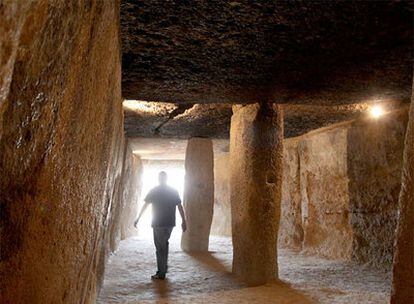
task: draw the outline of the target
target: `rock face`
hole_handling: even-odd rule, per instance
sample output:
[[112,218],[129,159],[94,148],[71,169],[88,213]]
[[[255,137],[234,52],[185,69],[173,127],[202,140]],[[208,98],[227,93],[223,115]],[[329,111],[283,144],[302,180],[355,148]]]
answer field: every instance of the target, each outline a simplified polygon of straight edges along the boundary
[[[399,192],[405,129],[407,121],[407,110],[402,109],[386,115],[377,120],[365,119],[340,124],[312,132],[304,136],[285,140],[284,147],[282,201],[278,246],[303,251],[311,254],[334,259],[350,260],[388,269],[391,264],[397,219],[398,196]],[[222,186],[221,191],[216,188],[216,210],[221,210],[214,215],[212,231],[219,235],[225,235],[231,231],[227,218],[223,215],[231,213],[226,204],[226,186]],[[216,177],[224,176],[229,169],[224,160],[220,166],[215,165]],[[226,153],[220,157],[226,160]],[[225,178],[221,178],[221,182],[225,183]]]
[[[397,219],[397,205],[402,164],[402,155],[407,113],[406,109],[390,113],[377,120],[369,119],[362,119],[319,130],[298,138],[287,141],[285,150],[290,158],[290,164],[285,164],[282,212],[286,225],[281,226],[281,245],[301,249],[308,253],[335,259],[350,260],[375,266],[389,268],[391,264]],[[303,242],[300,237],[303,228]],[[299,199],[297,188],[300,184]]]
[[121,219],[120,223],[121,235],[121,239],[125,239],[132,236],[136,235],[137,231],[133,225],[138,213],[138,205],[141,196],[142,184],[143,165],[139,156],[133,154],[131,146],[128,142],[126,147],[122,179],[123,191],[122,196],[123,208],[121,212]]
[[308,254],[346,260],[350,258],[352,247],[352,230],[348,218],[349,206],[347,164],[347,128],[336,128],[332,130],[321,131],[303,138],[297,148],[299,153],[301,205],[302,224],[304,233],[303,248]]
[[117,202],[119,190],[124,146],[120,83],[121,74],[120,67],[119,14],[118,1],[98,1],[85,5],[84,1],[14,1],[2,2],[0,10],[0,68],[1,72],[0,89],[0,136],[1,274],[2,288],[0,303],[93,303],[97,289],[97,280],[102,274],[110,239],[111,211]]
[[214,194],[214,173],[213,169],[214,165],[213,146],[211,139],[196,138],[188,139],[185,161],[185,180],[183,204],[187,221],[187,231],[182,234],[181,246],[184,251],[208,251],[209,237],[213,214]]
[[393,247],[398,219],[398,200],[401,184],[402,165],[405,131],[408,117],[406,109],[380,118],[366,121],[362,120],[356,121],[347,132],[347,160],[349,204],[349,222],[353,231],[352,254],[352,260],[362,263],[367,263],[388,269],[392,265]]
[[298,142],[296,139],[284,140],[283,172],[282,193],[281,214],[278,241],[278,247],[284,248],[288,248],[296,250],[301,250],[304,237],[304,233],[302,223],[302,197],[300,180],[299,153],[297,148]]
[[259,2],[194,0],[190,2],[154,0],[123,0],[121,9],[122,61],[123,70],[122,85],[123,97],[130,99],[184,103],[227,102],[239,103],[271,100],[276,102],[323,103],[347,103],[364,100],[376,95],[392,99],[409,99],[412,73],[412,53],[413,21],[410,1],[378,1],[374,7],[370,1],[269,1]]
[[231,207],[230,202],[229,179],[229,153],[222,153],[214,158],[214,213],[213,220],[211,228],[211,234],[215,235],[224,236],[231,236]]
[[[187,139],[193,137],[206,137],[218,139],[229,139],[230,122],[232,114],[231,104],[181,104],[128,100],[124,102],[125,116],[125,131],[127,136],[131,138],[144,137],[153,142],[161,138]],[[370,98],[358,103],[332,106],[292,104],[286,104],[282,105],[284,116],[284,138],[296,137],[317,129],[337,123],[360,118],[366,114],[373,103],[378,104],[386,111],[396,110],[407,105],[396,100],[383,100],[379,101],[374,98]]]
[[399,214],[397,234],[396,240],[393,270],[393,281],[391,301],[392,304],[409,303],[414,303],[414,212],[414,94],[411,105],[410,115],[405,142],[404,157],[404,161],[402,173],[402,183],[401,192],[399,198]]
[[257,285],[264,284],[277,276],[277,237],[279,224],[281,197],[282,175],[283,139],[283,118],[279,106],[253,104],[251,105],[234,107],[231,123],[230,144],[230,194],[232,221],[233,257],[233,272],[250,285]]

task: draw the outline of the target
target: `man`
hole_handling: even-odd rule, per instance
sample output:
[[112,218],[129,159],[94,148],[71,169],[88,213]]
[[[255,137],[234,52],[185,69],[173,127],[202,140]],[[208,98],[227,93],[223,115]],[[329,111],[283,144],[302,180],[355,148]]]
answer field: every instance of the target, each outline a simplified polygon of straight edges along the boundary
[[174,226],[175,226],[175,217],[176,207],[177,205],[182,219],[182,227],[183,233],[186,229],[186,223],[184,211],[181,204],[181,200],[177,191],[167,185],[167,175],[165,171],[160,172],[158,177],[159,181],[159,185],[151,190],[150,190],[144,200],[145,202],[134,225],[136,227],[142,215],[150,203],[152,206],[152,213],[153,217],[152,222],[154,242],[156,249],[157,264],[158,270],[155,275],[151,276],[152,279],[157,279],[164,280],[167,270],[169,239]]

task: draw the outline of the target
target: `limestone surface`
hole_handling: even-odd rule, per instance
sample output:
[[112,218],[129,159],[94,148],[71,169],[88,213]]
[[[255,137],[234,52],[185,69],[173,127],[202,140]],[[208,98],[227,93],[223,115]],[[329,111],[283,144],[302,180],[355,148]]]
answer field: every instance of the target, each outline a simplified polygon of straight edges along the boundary
[[[391,266],[398,214],[398,202],[405,130],[407,122],[407,108],[391,112],[377,120],[369,119],[362,119],[321,129],[299,137],[284,140],[283,179],[281,214],[278,242],[278,247],[304,251],[309,254],[332,259],[348,260],[388,271]],[[212,232],[218,235],[225,235],[231,231],[229,217],[230,207],[226,204],[227,190],[225,177],[230,168],[228,162],[219,160],[228,158],[228,154],[222,154],[218,159],[215,170],[223,186],[215,190],[216,201]]]
[[1,283],[0,303],[94,303],[109,246],[112,205],[117,204],[118,191],[116,180],[120,179],[124,147],[121,96],[121,67],[119,31],[119,1],[95,1],[85,6],[85,1],[6,1],[0,4],[0,167],[1,251],[0,278]]
[[185,180],[183,204],[187,221],[187,230],[182,235],[181,246],[184,251],[208,251],[209,238],[213,214],[214,196],[214,167],[213,144],[211,139],[197,138],[192,138],[188,140],[185,159]]
[[[389,113],[379,119],[363,119],[341,124],[315,131],[300,137],[287,140],[285,144],[285,162],[282,208],[282,220],[285,224],[281,225],[279,245],[294,249],[300,249],[310,254],[335,259],[350,260],[388,270],[391,265],[397,220],[397,210],[405,129],[407,122],[407,109]],[[303,242],[300,237],[303,228]]]
[[393,278],[391,304],[410,303],[414,302],[414,212],[414,95],[413,95],[405,142],[404,155],[404,163],[402,171],[402,179],[401,192],[399,198],[399,208],[398,225],[395,250],[393,270]]
[[314,104],[319,103],[332,104],[357,102],[379,95],[388,99],[410,99],[411,94],[413,21],[410,1],[377,1],[374,6],[370,1],[259,1],[252,2],[238,1],[204,1],[124,0],[121,7],[122,63],[123,69],[122,85],[123,97],[130,99],[183,103],[220,103],[224,102],[241,103],[268,100],[275,102],[288,102]]
[[226,236],[231,236],[231,207],[230,202],[229,179],[229,153],[222,153],[219,155],[215,156],[214,163],[214,212],[211,230],[211,235]]
[[[228,139],[230,132],[230,122],[232,114],[231,104],[188,104],[136,101],[128,101],[132,108],[124,107],[125,119],[125,132],[128,137],[149,137],[153,143],[160,138],[187,139],[193,137],[208,137],[218,139]],[[366,115],[373,103],[380,104],[384,111],[391,111],[402,107],[407,104],[394,99],[379,99],[372,97],[359,102],[343,105],[314,105],[282,104],[284,115],[284,138],[296,137],[317,129],[337,123],[360,118]]]
[[233,111],[230,139],[230,195],[232,222],[233,256],[233,272],[249,285],[259,285],[264,284],[277,276],[277,238],[279,223],[282,186],[283,134],[283,118],[279,107],[268,104],[253,104],[245,106],[234,106]]
[[121,230],[121,239],[125,239],[133,236],[137,234],[137,230],[133,226],[135,220],[138,214],[138,205],[140,200],[142,187],[143,164],[139,156],[134,155],[130,143],[127,143],[122,176],[122,208],[120,221],[119,225]]
[[395,235],[398,219],[398,198],[400,192],[405,132],[408,118],[408,108],[376,119],[360,120],[355,122],[347,132],[347,157],[349,197],[349,221],[352,227],[353,233],[352,260],[361,263],[367,263],[385,270],[390,270],[392,264]]
[[278,247],[283,248],[287,248],[297,250],[302,250],[304,235],[302,220],[302,204],[300,170],[299,163],[300,157],[297,149],[298,141],[295,139],[284,140],[283,171],[282,198],[281,207],[281,212],[280,225],[278,239]]
[[153,274],[156,263],[153,251],[154,245],[151,237],[135,237],[121,242],[119,250],[112,256],[108,265],[104,285],[97,302],[99,304],[169,304],[173,303],[186,304],[265,304],[269,303],[286,304],[385,304],[389,303],[390,275],[352,263],[330,260],[306,255],[284,249],[278,251],[280,281],[256,287],[249,287],[231,274],[232,254],[231,238],[212,236],[210,242],[211,252],[187,253],[180,250],[180,232],[174,228],[170,241],[170,269],[167,280],[148,282],[148,278]]

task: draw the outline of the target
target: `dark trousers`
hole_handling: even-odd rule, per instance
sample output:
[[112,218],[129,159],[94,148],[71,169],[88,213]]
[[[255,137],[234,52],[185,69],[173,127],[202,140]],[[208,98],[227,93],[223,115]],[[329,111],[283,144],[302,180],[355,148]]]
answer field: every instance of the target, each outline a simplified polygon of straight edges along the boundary
[[156,253],[158,272],[159,274],[163,275],[167,272],[168,254],[169,240],[173,227],[153,227],[153,232],[154,242],[156,249]]

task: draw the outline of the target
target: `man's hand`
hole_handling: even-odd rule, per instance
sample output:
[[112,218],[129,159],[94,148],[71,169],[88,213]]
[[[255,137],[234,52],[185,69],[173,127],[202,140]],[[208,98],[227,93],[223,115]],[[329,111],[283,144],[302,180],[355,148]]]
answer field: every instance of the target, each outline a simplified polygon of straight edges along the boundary
[[180,204],[178,204],[178,208],[180,215],[182,219],[182,230],[184,233],[187,229],[186,220],[184,211],[183,207],[180,202]]
[[148,206],[150,204],[147,202],[146,201],[142,207],[137,219],[136,219],[134,223],[134,227],[137,228],[137,225],[142,215]]

